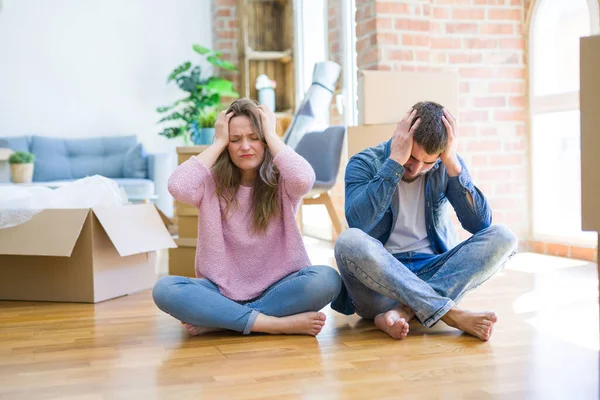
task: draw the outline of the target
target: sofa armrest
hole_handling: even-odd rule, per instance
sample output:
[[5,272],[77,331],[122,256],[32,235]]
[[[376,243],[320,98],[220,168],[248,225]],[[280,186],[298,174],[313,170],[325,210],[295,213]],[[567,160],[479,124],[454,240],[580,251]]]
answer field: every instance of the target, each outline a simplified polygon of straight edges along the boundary
[[148,166],[148,178],[154,182],[155,188],[155,193],[157,196],[156,205],[167,217],[172,218],[174,211],[174,200],[168,191],[168,179],[176,167],[171,153],[156,153],[154,154],[148,154],[147,160]]
[[10,168],[8,162],[8,157],[14,152],[9,148],[5,148],[0,146],[0,182],[3,183],[10,182],[11,178],[10,173]]

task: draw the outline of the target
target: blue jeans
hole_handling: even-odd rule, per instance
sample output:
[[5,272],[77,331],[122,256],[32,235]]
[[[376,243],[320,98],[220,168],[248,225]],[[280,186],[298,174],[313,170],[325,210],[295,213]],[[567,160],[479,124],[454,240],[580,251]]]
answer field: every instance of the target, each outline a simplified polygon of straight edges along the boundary
[[392,255],[383,247],[382,243],[357,228],[349,229],[340,235],[335,246],[335,258],[347,291],[356,312],[360,317],[372,319],[378,314],[391,310],[401,304],[410,307],[424,326],[431,327],[440,319],[469,291],[477,287],[494,275],[516,251],[517,241],[513,233],[506,227],[499,225],[494,225],[480,231],[444,254],[427,254],[411,252]]
[[257,298],[243,302],[234,301],[221,294],[217,286],[208,279],[176,276],[167,276],[160,279],[153,288],[153,299],[158,308],[177,319],[200,327],[229,329],[249,334],[259,313],[270,316],[281,317],[311,311],[318,311],[331,302],[339,293],[341,286],[340,276],[333,268],[326,266],[309,266],[282,279],[268,288]]

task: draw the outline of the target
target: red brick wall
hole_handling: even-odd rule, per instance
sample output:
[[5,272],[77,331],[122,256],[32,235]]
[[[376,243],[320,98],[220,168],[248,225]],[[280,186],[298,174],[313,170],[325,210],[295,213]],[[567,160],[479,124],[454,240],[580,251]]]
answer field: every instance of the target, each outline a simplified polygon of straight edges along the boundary
[[[238,64],[238,23],[236,9],[237,11],[237,0],[211,0],[212,17],[213,25],[213,50],[223,52],[222,58],[236,65]],[[234,81],[237,86],[238,74],[229,72],[219,69],[216,73]]]

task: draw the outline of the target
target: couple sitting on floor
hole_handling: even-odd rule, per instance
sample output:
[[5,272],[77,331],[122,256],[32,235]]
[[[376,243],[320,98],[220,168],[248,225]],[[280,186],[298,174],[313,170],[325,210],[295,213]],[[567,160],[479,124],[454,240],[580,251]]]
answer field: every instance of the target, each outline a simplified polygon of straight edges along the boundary
[[[320,310],[329,303],[334,310],[347,315],[355,313],[374,322],[377,327],[397,340],[408,334],[410,320],[415,317],[428,328],[440,321],[483,340],[489,339],[497,318],[493,312],[474,312],[461,309],[456,305],[464,295],[484,282],[499,270],[516,249],[516,237],[505,227],[492,224],[492,212],[482,192],[473,185],[467,167],[457,153],[457,127],[455,118],[439,104],[428,102],[417,103],[398,124],[389,141],[363,151],[349,160],[345,175],[345,214],[350,227],[339,236],[334,251],[339,273],[330,266],[312,266],[295,219],[299,205],[314,183],[315,173],[309,164],[275,134],[275,114],[247,99],[239,99],[218,116],[214,144],[178,167],[169,180],[169,191],[178,200],[198,207],[198,238],[195,267],[198,278],[171,276],[160,278],[153,291],[153,298],[159,308],[182,322],[192,335],[223,329],[247,333],[254,332],[317,335],[325,324],[326,316]],[[452,205],[460,222],[473,236],[457,245],[447,208]]]

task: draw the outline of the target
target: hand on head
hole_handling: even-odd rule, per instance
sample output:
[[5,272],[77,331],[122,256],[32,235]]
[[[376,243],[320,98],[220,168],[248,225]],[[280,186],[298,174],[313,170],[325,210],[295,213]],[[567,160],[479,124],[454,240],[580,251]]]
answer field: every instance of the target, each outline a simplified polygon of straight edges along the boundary
[[215,137],[214,142],[220,144],[224,149],[229,143],[229,123],[230,119],[235,115],[231,110],[228,114],[227,111],[221,111],[219,114],[215,123]]
[[417,110],[412,108],[411,108],[397,125],[397,126],[392,137],[390,157],[403,166],[407,162],[411,155],[413,144],[413,138],[414,132],[418,127],[420,123],[420,118],[415,121]]

